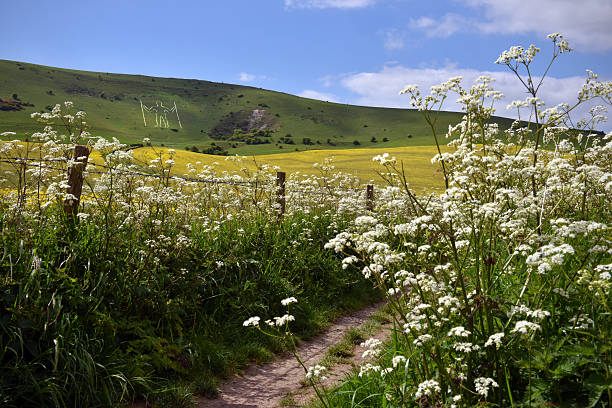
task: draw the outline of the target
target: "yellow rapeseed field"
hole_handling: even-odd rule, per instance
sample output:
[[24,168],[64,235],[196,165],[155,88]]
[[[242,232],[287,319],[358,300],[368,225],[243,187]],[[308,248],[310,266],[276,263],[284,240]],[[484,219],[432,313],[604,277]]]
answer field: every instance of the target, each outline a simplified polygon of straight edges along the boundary
[[[281,171],[291,174],[298,172],[302,174],[318,174],[317,168],[313,167],[315,163],[323,163],[326,158],[333,158],[333,163],[339,171],[357,176],[363,182],[383,183],[377,172],[383,170],[379,164],[372,160],[374,156],[386,153],[396,157],[399,164],[403,162],[409,184],[416,192],[437,190],[443,187],[443,179],[438,165],[432,164],[430,160],[436,153],[436,146],[411,146],[382,149],[353,149],[331,150],[315,150],[296,152],[254,156],[244,158],[238,163],[223,156],[208,155],[180,150],[176,150],[173,154],[175,165],[173,173],[177,175],[181,175],[187,172],[187,163],[193,163],[200,162],[204,165],[211,165],[216,162],[215,167],[219,173],[226,171],[234,174],[244,167],[255,170],[255,162],[259,165],[266,164],[279,167]],[[164,157],[168,157],[168,148],[147,147],[134,150],[134,156],[144,162],[152,159],[161,153]],[[444,151],[448,150],[445,146]]]
[[[432,164],[430,160],[436,153],[436,146],[411,146],[383,149],[375,149],[371,148],[359,149],[315,150],[244,157],[238,162],[224,156],[210,155],[180,150],[169,153],[170,148],[160,147],[147,147],[135,149],[134,154],[135,159],[145,166],[154,158],[160,155],[165,159],[171,156],[175,163],[172,169],[172,174],[179,176],[187,174],[187,164],[199,162],[203,165],[213,165],[218,175],[224,172],[233,173],[240,173],[242,168],[246,168],[252,171],[258,166],[266,164],[272,166],[278,166],[280,170],[292,174],[319,174],[319,170],[314,167],[315,162],[321,164],[328,158],[333,158],[333,164],[339,171],[357,176],[364,183],[383,184],[382,178],[376,173],[384,169],[378,163],[372,160],[375,156],[386,153],[397,158],[398,166],[403,162],[409,184],[415,192],[440,190],[443,186],[443,179],[438,165]],[[37,152],[25,153],[35,147],[37,143],[17,142],[15,148],[9,155],[21,156],[28,155],[33,158],[38,157]],[[93,151],[90,156],[90,162],[101,164],[103,160],[98,152]],[[0,162],[0,168],[5,170],[12,165]],[[443,147],[444,152],[449,148]]]

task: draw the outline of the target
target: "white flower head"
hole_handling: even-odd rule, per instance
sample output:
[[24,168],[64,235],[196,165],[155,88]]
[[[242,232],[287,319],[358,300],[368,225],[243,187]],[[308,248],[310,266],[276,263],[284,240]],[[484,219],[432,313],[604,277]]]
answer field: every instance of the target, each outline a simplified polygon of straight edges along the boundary
[[292,321],[295,321],[295,317],[292,315],[286,314],[280,317],[275,317],[273,318],[276,326],[279,327],[283,326],[287,324]]
[[407,360],[404,356],[400,355],[393,357],[392,362],[393,368],[397,368],[399,365],[400,364],[405,363]]
[[305,377],[310,380],[319,380],[324,381],[327,377],[323,375],[327,370],[328,369],[324,366],[320,365],[317,364],[317,365],[309,367]]
[[433,394],[441,392],[441,389],[438,382],[435,380],[426,380],[418,385],[418,388],[414,395],[415,400],[418,400],[424,396],[429,396]]
[[281,302],[282,305],[284,306],[288,306],[289,304],[296,303],[298,302],[296,298],[294,297],[288,297],[290,298],[283,299]]
[[499,387],[498,383],[494,380],[490,378],[480,377],[474,380],[474,381],[476,392],[485,398],[488,396],[489,389],[492,387]]
[[467,330],[462,326],[458,326],[451,329],[448,334],[449,337],[455,336],[460,337],[467,337],[472,333],[468,330]]
[[540,330],[540,325],[538,324],[523,320],[517,322],[514,329],[512,329],[512,333],[517,333],[526,334],[530,332]]
[[502,342],[502,338],[506,335],[502,332],[498,333],[497,333],[490,336],[485,344],[485,347],[489,347],[494,346],[498,349],[500,348]]
[[243,326],[247,327],[250,326],[254,326],[259,327],[260,317],[256,316],[253,317],[250,317],[250,318],[243,322]]

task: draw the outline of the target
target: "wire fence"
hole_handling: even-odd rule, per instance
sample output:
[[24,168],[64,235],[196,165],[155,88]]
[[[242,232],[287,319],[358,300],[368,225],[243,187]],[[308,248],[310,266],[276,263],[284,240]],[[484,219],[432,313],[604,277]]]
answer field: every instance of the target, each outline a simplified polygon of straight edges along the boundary
[[[366,205],[368,209],[372,208],[373,192],[373,185],[368,185],[366,190],[362,187],[352,187],[316,184],[290,180],[286,182],[286,173],[278,171],[275,178],[252,180],[230,180],[218,178],[205,178],[171,175],[167,169],[168,174],[160,174],[122,167],[111,166],[90,161],[85,161],[85,166],[77,170],[82,173],[81,180],[89,175],[104,175],[113,174],[146,178],[168,181],[179,181],[183,182],[244,187],[248,189],[258,189],[269,188],[276,191],[276,203],[282,207],[281,212],[284,212],[284,201],[287,195],[293,194],[340,197],[347,194],[360,195],[365,193]],[[45,170],[70,173],[74,169],[82,166],[73,166],[77,163],[81,163],[86,156],[77,157],[75,148],[75,157],[71,159],[64,157],[60,158],[38,157],[40,158],[9,156],[0,158],[0,163],[12,165],[24,172],[29,168],[35,169],[39,171]],[[20,195],[27,196],[40,195],[40,192],[28,193],[24,190]],[[76,186],[71,185],[68,190],[76,188],[79,192],[79,200],[82,185]],[[57,166],[61,162],[66,166]],[[83,199],[92,196],[83,195]]]
[[[157,174],[138,171],[122,168],[109,166],[88,161],[87,166],[92,166],[105,169],[107,171],[83,170],[88,174],[107,174],[109,171],[125,175],[129,175],[154,178],[158,179],[177,180],[192,182],[217,184],[240,185],[254,185],[268,183],[272,183],[273,179],[267,180],[239,181],[216,179],[206,179]],[[67,171],[68,167],[56,167],[45,165],[44,167],[41,163],[55,163],[60,162],[68,164],[71,160],[64,158],[36,158],[14,157],[7,157],[0,159],[0,163],[19,165],[24,165],[28,168],[28,162],[34,162],[39,164],[31,167],[62,171]]]
[[[181,176],[150,173],[117,167],[109,166],[88,161],[87,166],[92,166],[105,169],[107,171],[99,171],[87,169],[83,170],[85,174],[107,174],[111,172],[118,174],[169,180],[214,184],[263,186],[274,184],[276,179],[272,178],[265,180],[247,180],[241,181],[217,179],[218,178],[207,179]],[[67,171],[69,167],[58,167],[46,165],[42,165],[42,163],[55,163],[60,162],[68,164],[70,160],[65,158],[55,159],[40,159],[17,157],[6,157],[0,159],[0,163],[19,165],[24,165],[27,167],[41,169],[63,171]],[[303,190],[292,189],[292,191],[316,194],[334,192],[358,192],[364,189],[356,187],[323,186],[303,183],[296,181],[287,181],[284,183],[288,186],[302,187],[306,185],[326,190],[319,192],[315,192],[308,190]],[[38,164],[33,166],[28,164],[28,162],[34,162]]]

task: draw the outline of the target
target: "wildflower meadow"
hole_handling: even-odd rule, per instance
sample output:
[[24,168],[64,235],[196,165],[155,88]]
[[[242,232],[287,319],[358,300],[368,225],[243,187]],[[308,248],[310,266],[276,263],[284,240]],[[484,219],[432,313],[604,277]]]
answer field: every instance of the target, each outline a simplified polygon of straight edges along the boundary
[[[42,406],[59,407],[128,406],[138,400],[159,407],[192,407],[195,395],[215,396],[219,383],[250,364],[270,360],[276,352],[293,352],[316,396],[313,407],[608,407],[612,399],[612,233],[612,134],[597,131],[612,100],[612,86],[590,71],[575,102],[547,108],[538,93],[548,71],[535,75],[531,64],[541,51],[533,46],[505,50],[496,62],[514,72],[529,96],[508,106],[520,116],[507,130],[490,120],[501,96],[488,76],[465,88],[459,76],[431,89],[430,95],[411,84],[402,91],[430,125],[438,154],[431,160],[440,168],[443,192],[415,191],[407,181],[408,167],[387,152],[374,157],[381,177],[374,195],[354,176],[338,171],[331,160],[322,160],[311,172],[279,176],[272,165],[243,165],[246,158],[230,157],[237,171],[220,170],[213,164],[189,163],[185,175],[173,172],[176,151],[151,147],[152,155],[144,160],[119,141],[91,136],[86,114],[67,102],[32,117],[41,125],[30,141],[13,140],[13,132],[5,132],[0,147],[0,225],[2,232],[0,295],[0,405],[8,407]],[[301,340],[317,334],[338,316],[385,298],[392,322],[387,341],[365,340],[367,361],[333,388],[322,384],[330,368],[304,365],[296,348]],[[448,99],[457,97],[463,106],[463,119],[444,134],[436,134],[436,120]],[[551,34],[552,50],[549,68],[572,49],[560,34]],[[593,100],[603,104],[576,122],[574,113]]]

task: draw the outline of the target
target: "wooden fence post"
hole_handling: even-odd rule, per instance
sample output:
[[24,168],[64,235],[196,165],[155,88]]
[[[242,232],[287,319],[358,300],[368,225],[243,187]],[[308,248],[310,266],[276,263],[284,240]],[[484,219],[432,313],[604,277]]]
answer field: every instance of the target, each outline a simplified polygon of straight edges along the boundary
[[278,219],[281,220],[285,212],[286,207],[285,194],[285,188],[286,172],[277,172],[276,184],[277,188],[277,195],[276,200],[278,207]]
[[374,186],[370,184],[368,186],[367,184],[366,197],[366,208],[369,212],[374,210],[374,201],[373,203],[374,197]]
[[18,181],[18,207],[22,209],[25,205],[27,200],[27,186],[26,182],[27,168],[27,164],[25,160],[21,162],[20,167]]
[[74,163],[68,169],[68,187],[66,191],[67,196],[64,201],[63,206],[64,212],[69,221],[74,221],[78,211],[82,191],[83,179],[83,173],[87,165],[88,159],[90,152],[87,146],[79,145],[75,146],[73,159]]

